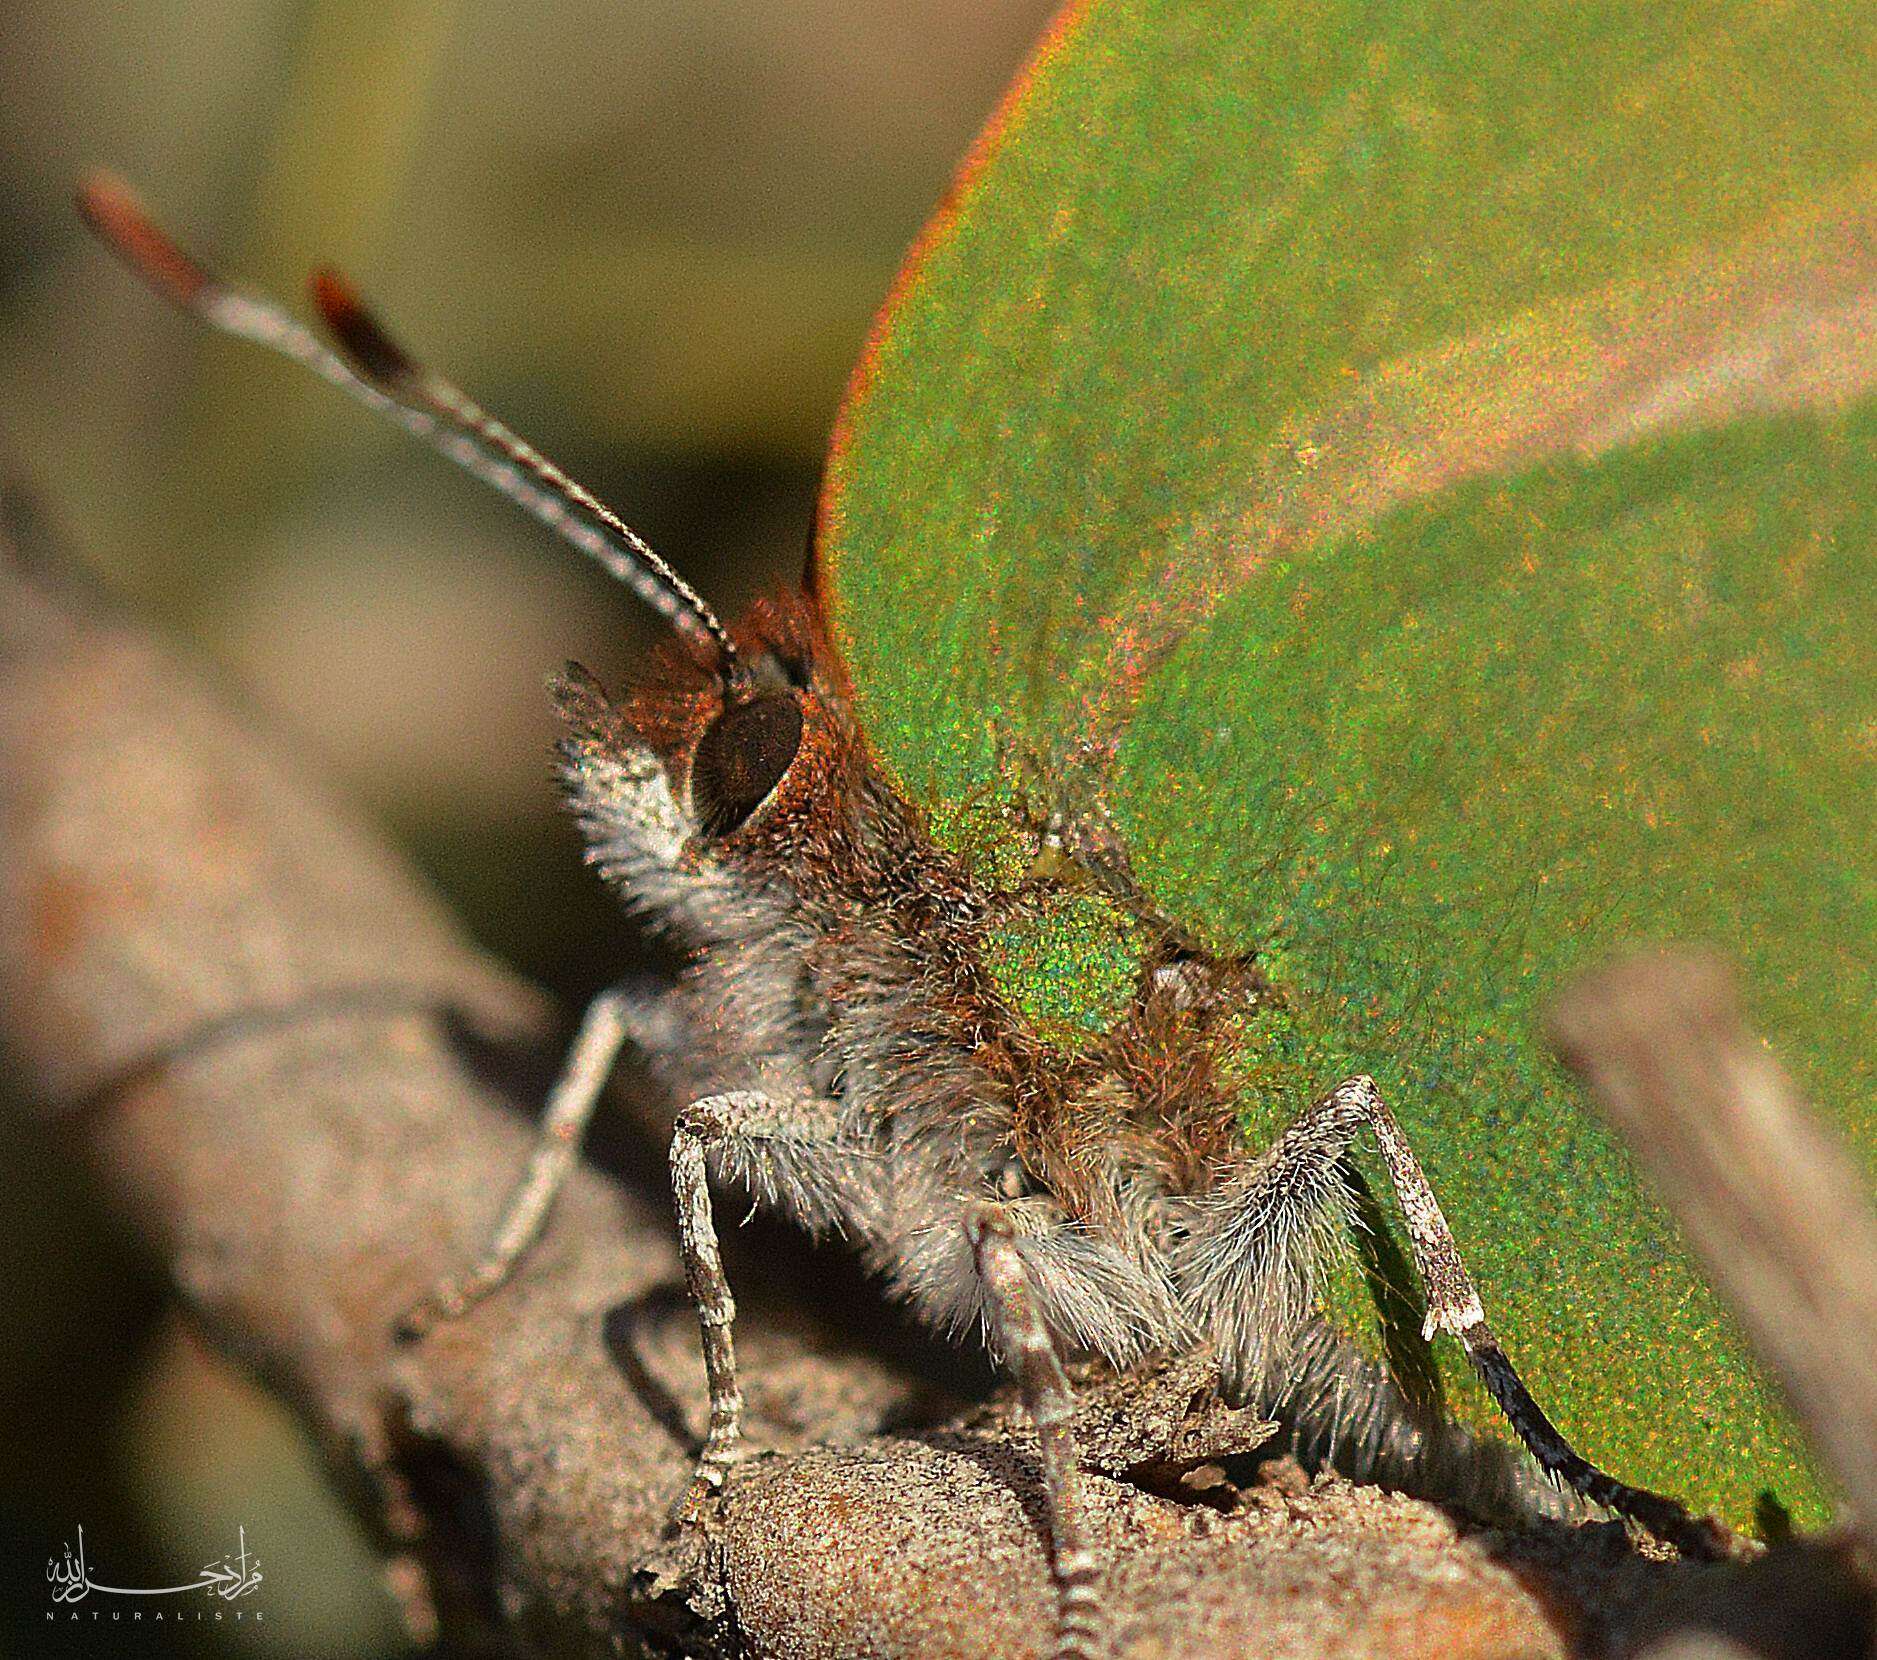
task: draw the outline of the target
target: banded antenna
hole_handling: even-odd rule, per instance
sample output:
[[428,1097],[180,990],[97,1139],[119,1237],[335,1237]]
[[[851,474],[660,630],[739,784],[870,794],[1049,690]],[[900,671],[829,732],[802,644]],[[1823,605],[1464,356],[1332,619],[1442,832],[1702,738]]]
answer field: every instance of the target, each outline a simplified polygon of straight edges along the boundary
[[737,675],[737,652],[728,632],[700,595],[609,507],[447,380],[423,368],[388,335],[343,276],[325,269],[310,280],[314,303],[338,347],[337,351],[276,305],[226,284],[183,251],[156,225],[130,188],[117,176],[100,171],[87,177],[77,195],[79,211],[90,228],[156,293],[210,326],[293,359],[417,437],[515,502],[621,581],[682,634],[714,650],[719,677],[727,687]]

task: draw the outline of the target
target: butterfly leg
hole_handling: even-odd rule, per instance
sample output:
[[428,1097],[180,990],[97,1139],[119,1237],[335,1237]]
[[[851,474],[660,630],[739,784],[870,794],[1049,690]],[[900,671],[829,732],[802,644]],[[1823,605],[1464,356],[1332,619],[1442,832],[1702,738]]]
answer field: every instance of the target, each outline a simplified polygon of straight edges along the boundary
[[733,1091],[701,1098],[679,1112],[670,1146],[670,1167],[681,1255],[688,1293],[700,1326],[709,1398],[709,1425],[695,1471],[673,1512],[674,1527],[686,1530],[700,1521],[741,1452],[742,1394],[738,1383],[732,1329],[736,1309],[722,1264],[710,1195],[711,1174],[741,1181],[761,1203],[779,1205],[813,1229],[837,1225],[864,1232],[875,1201],[876,1165],[867,1152],[845,1140],[835,1105],[821,1100],[788,1101],[754,1091]]
[[480,1258],[465,1272],[446,1280],[399,1321],[400,1335],[416,1338],[443,1320],[455,1318],[505,1283],[531,1245],[540,1237],[554,1200],[576,1163],[581,1141],[623,1044],[632,1031],[637,998],[627,987],[617,986],[602,992],[591,1001],[561,1072],[550,1093],[528,1164],[504,1203],[498,1223]]
[[1274,1147],[1271,1157],[1204,1217],[1188,1219],[1188,1271],[1206,1256],[1216,1295],[1220,1269],[1252,1279],[1271,1272],[1285,1245],[1310,1233],[1310,1210],[1321,1216],[1326,1204],[1326,1175],[1365,1126],[1376,1140],[1407,1228],[1410,1250],[1426,1298],[1425,1339],[1445,1330],[1460,1341],[1471,1363],[1512,1427],[1546,1473],[1592,1502],[1629,1518],[1687,1554],[1705,1557],[1730,1554],[1736,1543],[1728,1530],[1712,1519],[1695,1517],[1678,1501],[1620,1482],[1577,1454],[1534,1400],[1485,1318],[1482,1302],[1424,1172],[1372,1078],[1359,1076],[1346,1080],[1298,1118]]
[[966,1223],[997,1349],[1018,1385],[1025,1409],[1038,1432],[1057,1606],[1052,1660],[1095,1660],[1101,1649],[1102,1620],[1097,1585],[1097,1564],[1084,1528],[1079,1471],[1071,1424],[1076,1400],[1044,1321],[1010,1219],[998,1206],[986,1205],[975,1209]]
[[1517,1434],[1546,1473],[1594,1503],[1621,1514],[1687,1554],[1704,1557],[1729,1554],[1736,1543],[1727,1529],[1711,1518],[1693,1516],[1680,1501],[1617,1480],[1578,1454],[1535,1401],[1487,1322],[1481,1302],[1434,1193],[1399,1126],[1372,1079],[1362,1075],[1344,1083],[1328,1098],[1358,1113],[1374,1134],[1408,1229],[1411,1252],[1426,1295],[1425,1339],[1443,1330],[1459,1339],[1472,1365]]

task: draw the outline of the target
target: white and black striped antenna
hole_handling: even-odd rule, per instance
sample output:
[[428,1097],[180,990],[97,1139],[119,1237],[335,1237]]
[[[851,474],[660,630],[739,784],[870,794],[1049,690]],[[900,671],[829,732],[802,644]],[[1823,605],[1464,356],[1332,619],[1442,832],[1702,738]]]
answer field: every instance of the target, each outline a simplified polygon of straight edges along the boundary
[[159,295],[219,331],[256,343],[302,364],[500,491],[620,580],[681,633],[713,650],[721,682],[728,686],[737,673],[737,651],[727,631],[700,595],[610,508],[447,380],[425,369],[392,340],[341,275],[324,269],[311,278],[312,298],[338,349],[334,349],[278,306],[225,283],[183,251],[158,227],[125,182],[102,171],[87,177],[76,198],[84,221]]

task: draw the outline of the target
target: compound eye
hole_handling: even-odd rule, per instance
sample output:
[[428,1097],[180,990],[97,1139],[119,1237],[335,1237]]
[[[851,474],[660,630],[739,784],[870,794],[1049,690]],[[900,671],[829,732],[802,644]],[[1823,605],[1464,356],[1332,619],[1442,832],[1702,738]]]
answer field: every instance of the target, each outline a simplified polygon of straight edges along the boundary
[[782,780],[800,747],[804,719],[796,697],[789,692],[761,696],[726,709],[700,740],[694,755],[691,776],[692,805],[705,835],[723,837],[741,826]]

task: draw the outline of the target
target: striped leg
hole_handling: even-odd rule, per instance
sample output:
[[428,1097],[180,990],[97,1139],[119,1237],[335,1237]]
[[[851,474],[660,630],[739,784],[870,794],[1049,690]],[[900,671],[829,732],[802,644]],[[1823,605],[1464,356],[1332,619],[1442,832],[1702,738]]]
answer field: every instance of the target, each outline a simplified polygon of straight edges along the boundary
[[1079,1470],[1071,1427],[1075,1401],[1051,1337],[1042,1321],[1032,1287],[1008,1217],[995,1206],[976,1209],[967,1222],[978,1274],[984,1286],[995,1345],[1019,1387],[1024,1407],[1038,1431],[1057,1605],[1052,1660],[1095,1660],[1101,1651],[1102,1621],[1097,1584],[1097,1564],[1087,1539],[1082,1513]]
[[[1426,1297],[1425,1339],[1443,1331],[1458,1337],[1470,1361],[1517,1434],[1547,1474],[1598,1505],[1622,1514],[1690,1556],[1731,1555],[1738,1543],[1720,1523],[1693,1515],[1678,1501],[1618,1481],[1577,1454],[1534,1401],[1485,1319],[1482,1303],[1426,1176],[1371,1077],[1358,1076],[1345,1081],[1299,1116],[1273,1149],[1272,1157],[1189,1218],[1186,1254],[1195,1278],[1203,1273],[1214,1309],[1221,1309],[1222,1276],[1249,1282],[1283,1271],[1281,1242],[1308,1240],[1311,1218],[1327,1203],[1328,1175],[1363,1127],[1373,1132],[1405,1220],[1412,1257]],[[1241,1299],[1256,1311],[1262,1292],[1241,1287]],[[1248,1328],[1239,1341],[1257,1341],[1257,1333]]]
[[701,1098],[682,1110],[675,1123],[669,1157],[681,1255],[689,1295],[700,1325],[709,1397],[709,1426],[694,1475],[673,1511],[673,1525],[681,1530],[697,1524],[741,1453],[742,1397],[737,1377],[732,1330],[736,1307],[722,1266],[709,1189],[711,1170],[744,1182],[761,1202],[783,1205],[811,1226],[824,1226],[867,1215],[869,1190],[876,1174],[869,1156],[843,1140],[836,1107],[826,1101],[783,1101],[757,1092],[735,1091]]
[[481,1257],[464,1273],[445,1281],[398,1322],[399,1335],[416,1339],[441,1321],[455,1318],[503,1284],[542,1231],[554,1200],[576,1163],[580,1144],[620,1049],[630,1031],[635,1000],[626,987],[612,987],[593,998],[563,1068],[549,1096],[533,1151],[522,1177],[505,1201],[498,1224]]
[[1444,1330],[1458,1338],[1479,1376],[1517,1434],[1547,1474],[1594,1503],[1623,1515],[1688,1555],[1705,1558],[1734,1555],[1739,1541],[1714,1518],[1693,1516],[1681,1502],[1619,1481],[1577,1454],[1533,1398],[1485,1319],[1483,1308],[1434,1193],[1398,1125],[1371,1077],[1359,1076],[1341,1084],[1316,1110],[1352,1111],[1373,1130],[1407,1225],[1413,1258],[1427,1297],[1424,1339]]

